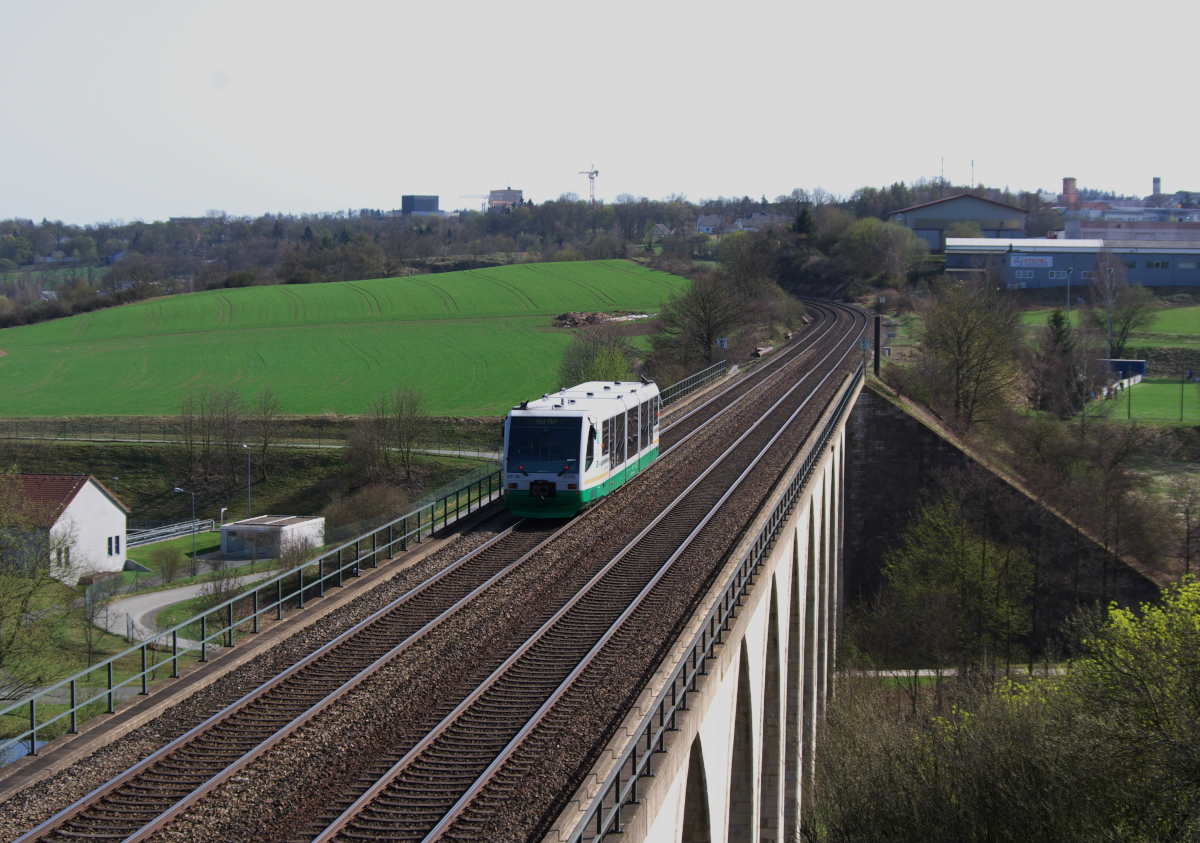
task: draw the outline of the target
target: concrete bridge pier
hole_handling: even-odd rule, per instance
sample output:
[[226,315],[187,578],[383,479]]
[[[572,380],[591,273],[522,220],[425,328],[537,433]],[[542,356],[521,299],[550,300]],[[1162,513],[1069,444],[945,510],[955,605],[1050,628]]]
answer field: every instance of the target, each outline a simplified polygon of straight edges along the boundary
[[[666,733],[665,752],[654,754],[653,776],[640,779],[637,804],[622,809],[624,843],[774,843],[798,840],[802,797],[813,773],[815,740],[829,698],[842,592],[841,543],[846,418],[862,382],[855,380],[845,385],[822,419],[835,425],[813,469],[730,628],[676,722],[676,730]],[[618,759],[642,733],[639,727],[682,659],[687,659],[692,639],[725,590],[726,583],[748,548],[739,547],[618,733],[545,840],[567,841],[611,775]],[[747,531],[746,545],[751,544],[785,490],[780,489]],[[810,451],[801,453],[785,477],[792,477]],[[580,839],[593,840],[591,830]]]

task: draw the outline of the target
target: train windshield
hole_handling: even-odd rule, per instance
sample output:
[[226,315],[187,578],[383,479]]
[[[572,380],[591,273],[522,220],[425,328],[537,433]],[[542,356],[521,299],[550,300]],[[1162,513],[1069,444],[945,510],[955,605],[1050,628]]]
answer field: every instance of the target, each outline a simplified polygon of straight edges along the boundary
[[507,467],[508,472],[578,473],[581,443],[582,419],[577,417],[511,417],[509,424]]

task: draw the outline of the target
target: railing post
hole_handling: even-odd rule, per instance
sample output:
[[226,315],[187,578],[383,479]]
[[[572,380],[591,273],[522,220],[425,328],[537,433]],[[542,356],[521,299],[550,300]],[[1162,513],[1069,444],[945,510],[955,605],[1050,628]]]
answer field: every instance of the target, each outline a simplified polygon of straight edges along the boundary
[[231,649],[233,645],[234,624],[233,620],[234,616],[234,606],[233,602],[230,602],[228,608],[228,645]]
[[77,727],[78,723],[77,718],[76,679],[72,679],[70,685],[71,726],[70,733],[77,734]]
[[[422,539],[421,514],[421,509],[418,509],[416,515],[417,513],[417,524],[416,537],[417,543],[421,543]],[[431,513],[432,515],[432,508]]]
[[200,662],[207,662],[206,654],[207,640],[207,636],[206,623],[207,615],[205,614],[201,616],[201,630],[202,634]]
[[108,700],[108,713],[114,713],[113,682],[113,663],[110,659],[107,666],[107,680],[108,690],[107,694]]
[[277,586],[277,599],[276,603],[277,613],[277,621],[282,621],[282,576],[276,580]]
[[253,633],[257,634],[259,631],[259,611],[258,590],[256,587],[253,592]]
[[148,689],[147,643],[143,643],[141,650],[141,666],[142,664],[141,679],[142,689],[139,695],[148,695]]
[[171,678],[178,678],[178,639],[177,630],[172,630],[172,671]]

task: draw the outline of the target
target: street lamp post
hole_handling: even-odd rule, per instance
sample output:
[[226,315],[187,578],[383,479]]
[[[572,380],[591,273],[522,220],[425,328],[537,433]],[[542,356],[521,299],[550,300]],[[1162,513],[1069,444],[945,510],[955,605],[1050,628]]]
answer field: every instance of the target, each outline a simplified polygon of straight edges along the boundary
[[251,491],[250,487],[251,483],[250,466],[250,450],[247,444],[242,443],[241,447],[246,450],[247,458],[247,519],[251,518]]
[[1073,267],[1067,270],[1067,292],[1066,307],[1067,327],[1070,328],[1071,294],[1071,282],[1073,274]]
[[196,547],[195,538],[195,530],[196,524],[195,515],[194,492],[190,492],[175,486],[174,492],[181,493],[187,493],[191,495],[192,513],[192,521],[191,525],[193,552],[192,553],[192,575],[195,576],[197,571]]
[[115,495],[118,493],[117,483],[118,485],[118,477],[115,476],[111,479],[113,480],[114,487],[113,491]]
[[1111,309],[1113,296],[1114,268],[1108,268],[1109,280],[1106,298],[1107,300],[1107,339],[1108,357],[1111,365]]

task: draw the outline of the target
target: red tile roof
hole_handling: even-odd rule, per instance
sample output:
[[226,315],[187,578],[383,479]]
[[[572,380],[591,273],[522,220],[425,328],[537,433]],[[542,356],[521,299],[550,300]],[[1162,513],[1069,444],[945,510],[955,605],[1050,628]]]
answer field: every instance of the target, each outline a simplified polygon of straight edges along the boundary
[[115,504],[128,514],[128,508],[91,475],[20,474],[16,476],[21,486],[21,497],[26,510],[26,516],[35,520],[38,526],[52,526],[82,488],[90,481],[94,481]]

